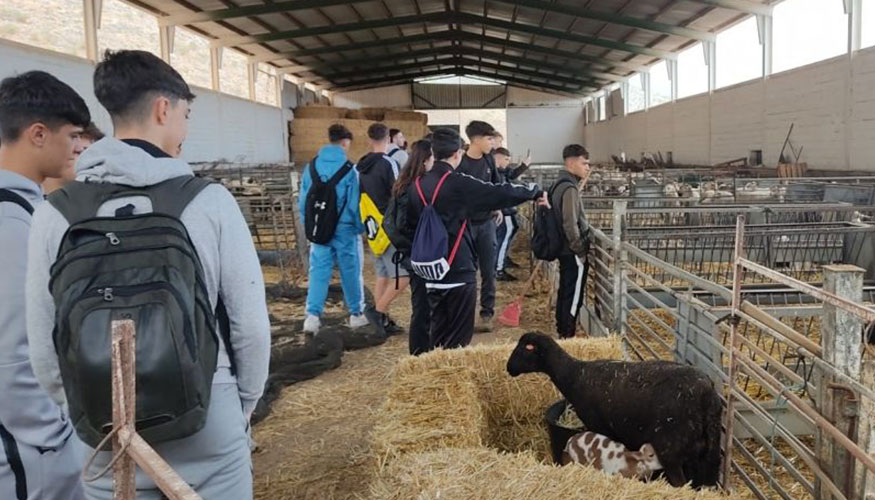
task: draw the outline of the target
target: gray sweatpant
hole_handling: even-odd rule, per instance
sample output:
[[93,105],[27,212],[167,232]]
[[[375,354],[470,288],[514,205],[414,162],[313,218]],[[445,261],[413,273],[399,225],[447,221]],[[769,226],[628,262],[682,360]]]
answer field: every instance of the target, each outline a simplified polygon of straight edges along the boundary
[[[84,499],[80,479],[81,459],[75,436],[71,436],[64,446],[54,451],[47,450],[42,453],[36,448],[22,443],[0,443],[0,500],[16,500],[23,498],[30,500],[79,500]],[[15,465],[10,463],[9,456],[14,456]],[[22,472],[24,481],[19,483]]]
[[[155,450],[202,498],[210,500],[247,500],[252,498],[252,470],[247,423],[244,416],[236,384],[221,383],[213,385],[206,425],[197,433],[188,437],[155,445]],[[85,485],[86,497],[91,500],[112,500],[112,483],[111,472],[96,481]],[[162,495],[152,480],[138,469],[136,480],[138,500],[158,500]],[[94,474],[103,468],[111,458],[111,452],[100,452],[88,472]],[[85,447],[90,455],[92,448]]]

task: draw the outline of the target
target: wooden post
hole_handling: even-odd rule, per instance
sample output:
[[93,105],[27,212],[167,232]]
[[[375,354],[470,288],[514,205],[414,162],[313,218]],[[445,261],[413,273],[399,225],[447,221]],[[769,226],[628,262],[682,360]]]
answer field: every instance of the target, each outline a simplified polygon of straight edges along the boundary
[[135,371],[135,342],[136,334],[134,322],[130,319],[112,320],[111,326],[113,427],[119,430],[113,439],[113,455],[122,454],[113,466],[114,500],[136,500],[135,465],[139,465],[169,500],[201,500],[195,491],[137,434],[135,428],[136,388]]
[[[134,425],[135,396],[134,383],[135,351],[135,333],[134,324],[131,319],[112,321],[111,329],[112,333],[112,386],[113,408],[113,428],[122,429]],[[133,460],[124,450],[128,442],[123,440],[120,432],[113,439],[113,455],[124,454],[113,468],[114,500],[127,500],[136,498],[135,477],[135,464]]]
[[[862,352],[861,333],[864,322],[859,316],[824,301],[823,308],[822,334],[823,359],[845,375],[859,382],[861,374]],[[818,401],[819,411],[843,433],[851,439],[856,440],[857,407],[859,396],[852,390],[827,374],[822,374],[818,384],[819,394]],[[847,498],[854,498],[854,457],[845,449],[819,430],[817,438],[820,465]],[[850,265],[826,265],[824,269],[824,291],[858,303],[862,302],[862,294],[864,269]],[[820,491],[823,499],[833,498],[823,487]]]

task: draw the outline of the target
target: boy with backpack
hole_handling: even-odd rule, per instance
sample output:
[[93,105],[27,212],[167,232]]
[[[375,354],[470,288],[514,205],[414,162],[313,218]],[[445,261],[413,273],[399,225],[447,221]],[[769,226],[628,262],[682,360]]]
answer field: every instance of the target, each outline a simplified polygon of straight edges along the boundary
[[40,186],[47,178],[63,176],[70,160],[81,152],[80,134],[91,118],[84,100],[71,88],[46,72],[32,71],[1,81],[0,86],[0,256],[4,265],[4,276],[0,283],[0,498],[12,500],[59,499],[83,499],[80,477],[81,465],[72,435],[73,428],[66,415],[39,384],[30,363],[23,290],[26,281],[27,245],[33,210],[44,202]]
[[368,135],[371,152],[361,158],[357,166],[361,188],[361,217],[364,224],[366,237],[375,259],[376,280],[374,290],[375,305],[366,309],[365,314],[377,331],[385,335],[395,335],[404,332],[389,316],[389,307],[398,295],[405,290],[409,283],[407,270],[401,265],[400,256],[396,257],[396,250],[382,228],[382,222],[392,195],[392,188],[398,177],[400,169],[397,163],[387,155],[389,144],[389,129],[383,123],[374,123],[368,129]]
[[396,161],[400,169],[403,169],[406,165],[409,158],[409,155],[407,151],[407,141],[404,135],[403,131],[394,128],[389,130],[390,143],[387,155],[392,159]]
[[[564,170],[550,188],[551,214],[558,223],[558,231],[562,234],[562,238],[555,238],[556,229],[547,229],[551,225],[541,222],[541,208],[535,222],[535,232],[540,234],[533,236],[533,250],[538,258],[549,260],[559,259],[560,275],[556,309],[557,333],[561,339],[575,336],[579,311],[585,299],[585,289],[588,270],[589,227],[586,221],[580,190],[590,176],[589,153],[582,145],[572,144],[563,149]],[[552,248],[543,255],[540,248],[546,245],[537,244],[539,239],[548,241]]]
[[[496,227],[503,219],[500,210],[483,210],[476,213],[471,214],[470,229],[476,249],[476,263],[481,275],[480,312],[477,332],[487,332],[492,330],[494,313],[495,289]],[[458,171],[485,182],[496,184],[501,183],[492,154],[494,137],[497,133],[490,123],[475,120],[466,125],[465,132],[471,142],[461,160]]]
[[358,176],[351,162],[347,158],[347,152],[353,139],[352,133],[342,124],[333,124],[328,129],[329,144],[321,148],[316,157],[304,168],[299,196],[299,208],[307,236],[311,243],[309,270],[309,281],[304,330],[313,333],[318,332],[335,262],[339,269],[344,298],[350,315],[348,324],[352,328],[358,328],[369,324],[364,315],[364,299],[362,276],[363,253],[361,235],[363,228],[360,218],[359,207],[360,196]]
[[[519,267],[510,259],[510,249],[513,239],[520,227],[516,216],[517,212],[516,207],[502,209],[503,223],[498,225],[496,235],[497,242],[496,269],[496,281],[517,281],[516,277],[505,271],[506,267]],[[515,181],[528,169],[532,158],[528,157],[518,165],[510,165],[511,157],[509,150],[503,147],[498,147],[493,152],[497,174],[502,183]]]
[[[270,350],[270,329],[261,270],[248,227],[233,196],[222,186],[194,176],[187,162],[178,159],[186,135],[190,103],[195,97],[182,77],[164,61],[147,51],[108,51],[94,72],[95,95],[111,116],[115,136],[102,139],[83,152],[76,164],[76,180],[54,193],[34,214],[28,254],[27,319],[32,368],[41,384],[68,413],[90,456],[111,427],[110,354],[111,326],[118,320],[133,320],[136,328],[137,426],[141,435],[203,499],[252,499],[252,481],[248,423],[267,379]],[[84,484],[88,499],[112,499],[114,483],[110,474]],[[161,496],[154,482],[138,469],[136,481],[139,493],[152,499]],[[86,475],[93,475],[109,463],[113,451],[99,451]]]
[[463,156],[461,137],[452,129],[438,129],[433,133],[432,146],[436,162],[425,173],[406,188],[409,199],[407,220],[415,232],[411,252],[411,266],[417,274],[425,279],[431,314],[431,348],[448,348],[463,347],[469,344],[473,335],[476,300],[476,244],[469,220],[474,214],[496,210],[537,199],[541,205],[547,203],[545,192],[536,186],[524,186],[509,184],[492,184],[456,171]]

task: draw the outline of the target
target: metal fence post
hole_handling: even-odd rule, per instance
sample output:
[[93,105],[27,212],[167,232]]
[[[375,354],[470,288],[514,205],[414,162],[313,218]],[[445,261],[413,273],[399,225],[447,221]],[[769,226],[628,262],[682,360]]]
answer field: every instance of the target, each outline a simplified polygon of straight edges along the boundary
[[627,208],[627,201],[614,201],[613,225],[612,229],[613,243],[613,321],[613,329],[616,334],[624,335],[626,319],[626,302],[625,263],[628,259],[627,252],[623,250],[622,246],[625,227]]
[[[861,334],[864,321],[857,315],[824,301],[821,340],[823,351],[823,359],[842,373],[855,380],[860,381],[862,358]],[[843,433],[855,441],[859,399],[855,391],[845,384],[837,383],[834,377],[822,375],[818,386],[819,392],[818,403],[820,412],[832,422]],[[855,468],[853,455],[818,430],[817,445],[821,466],[830,476],[834,482],[849,499],[854,497]],[[824,268],[824,291],[860,303],[863,297],[863,269],[852,265],[828,265]],[[822,498],[833,498],[826,489],[821,488]]]

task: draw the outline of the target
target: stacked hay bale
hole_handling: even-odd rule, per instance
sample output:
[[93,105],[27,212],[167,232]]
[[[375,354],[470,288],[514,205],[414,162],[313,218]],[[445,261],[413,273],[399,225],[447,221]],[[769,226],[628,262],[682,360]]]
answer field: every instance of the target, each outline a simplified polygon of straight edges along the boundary
[[[662,482],[646,484],[633,480],[605,476],[601,472],[580,467],[559,468],[548,464],[549,442],[544,422],[544,412],[549,405],[561,397],[546,375],[533,375],[511,378],[506,371],[506,364],[514,345],[504,344],[434,352],[401,361],[395,369],[387,400],[377,415],[377,424],[372,432],[372,444],[378,460],[378,473],[370,488],[371,499],[439,498],[450,499],[524,499],[588,497],[654,499],[702,499],[723,498],[718,494],[673,488]],[[620,337],[593,339],[571,339],[559,341],[565,350],[579,359],[623,359]]]
[[402,130],[410,143],[421,138],[428,133],[426,113],[380,108],[365,108],[354,110],[345,108],[316,105],[310,105],[296,108],[292,122],[290,142],[295,162],[302,165],[312,159],[321,147],[327,143],[327,130],[330,125],[337,123],[344,124],[353,134],[354,140],[349,153],[350,160],[356,161],[368,151],[367,136],[367,129],[373,122],[383,122],[390,128],[397,128]]

